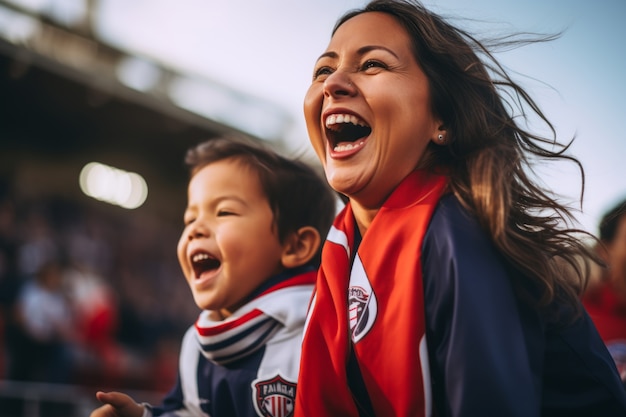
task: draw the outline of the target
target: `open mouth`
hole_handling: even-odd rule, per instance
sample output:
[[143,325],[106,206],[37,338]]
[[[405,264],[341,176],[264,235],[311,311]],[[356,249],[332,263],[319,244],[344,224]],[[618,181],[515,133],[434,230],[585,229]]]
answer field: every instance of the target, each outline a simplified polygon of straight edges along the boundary
[[365,139],[371,132],[371,128],[362,119],[350,114],[332,114],[327,117],[325,123],[326,131],[326,135],[334,151],[339,152],[353,149],[356,147],[363,145]]
[[209,254],[205,252],[195,253],[191,258],[191,262],[195,277],[200,278],[204,273],[213,271],[217,270],[221,266],[221,262],[217,259]]

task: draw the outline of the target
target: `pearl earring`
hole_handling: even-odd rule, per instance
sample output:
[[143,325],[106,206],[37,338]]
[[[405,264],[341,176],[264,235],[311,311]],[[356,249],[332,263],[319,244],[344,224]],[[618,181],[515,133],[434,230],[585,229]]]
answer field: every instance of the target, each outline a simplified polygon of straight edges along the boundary
[[443,142],[444,140],[444,138],[443,134],[439,134],[437,138],[439,142]]

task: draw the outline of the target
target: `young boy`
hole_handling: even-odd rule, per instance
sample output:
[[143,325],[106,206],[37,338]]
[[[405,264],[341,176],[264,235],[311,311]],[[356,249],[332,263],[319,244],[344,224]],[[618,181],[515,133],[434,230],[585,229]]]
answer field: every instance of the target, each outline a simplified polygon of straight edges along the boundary
[[126,394],[97,392],[96,396],[104,405],[92,412],[91,417],[134,417],[168,415],[219,416],[289,416],[293,413],[303,327],[320,257],[321,243],[329,229],[335,213],[336,199],[326,182],[304,163],[289,160],[269,151],[229,138],[218,138],[203,143],[188,152],[186,160],[192,171],[188,189],[188,204],[184,217],[185,225],[177,250],[179,261],[196,303],[203,310],[195,324],[189,328],[182,342],[177,383],[159,408],[137,403]]

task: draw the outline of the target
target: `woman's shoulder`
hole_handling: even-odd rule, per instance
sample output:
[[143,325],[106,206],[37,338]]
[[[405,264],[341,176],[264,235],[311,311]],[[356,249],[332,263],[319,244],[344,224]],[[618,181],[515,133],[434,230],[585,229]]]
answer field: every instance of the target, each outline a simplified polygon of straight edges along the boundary
[[[472,300],[490,300],[491,306],[496,306],[505,303],[516,303],[511,277],[518,272],[499,251],[479,222],[453,195],[446,195],[440,201],[430,223],[422,244],[422,266],[425,291],[434,299],[454,298],[455,302],[463,303],[468,300],[469,305],[476,305]],[[461,299],[456,296],[462,294]]]
[[454,194],[446,194],[440,200],[433,214],[425,236],[425,245],[431,243],[435,243],[439,246],[444,244],[453,245],[475,244],[480,243],[490,246],[490,240],[486,232],[481,226],[476,218],[458,199]]
[[453,193],[447,193],[442,196],[434,213],[433,218],[437,217],[456,216],[463,220],[468,221],[475,221],[473,214],[469,211]]
[[451,279],[465,281],[461,278],[471,275],[471,282],[486,281],[486,285],[492,285],[492,281],[498,281],[501,275],[508,275],[510,266],[499,252],[487,233],[470,211],[465,208],[454,195],[446,194],[440,201],[432,217],[422,243],[422,262],[426,273],[436,271],[435,275],[440,276],[444,273]]

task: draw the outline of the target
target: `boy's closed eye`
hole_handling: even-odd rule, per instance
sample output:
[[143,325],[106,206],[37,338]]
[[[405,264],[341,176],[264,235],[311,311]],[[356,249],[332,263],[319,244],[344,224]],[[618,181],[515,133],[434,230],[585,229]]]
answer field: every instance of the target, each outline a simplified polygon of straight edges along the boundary
[[193,223],[196,219],[195,217],[184,217],[183,220],[183,224],[186,226],[188,226]]

